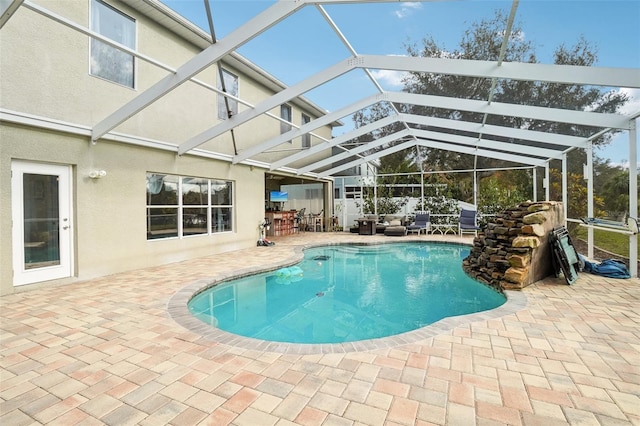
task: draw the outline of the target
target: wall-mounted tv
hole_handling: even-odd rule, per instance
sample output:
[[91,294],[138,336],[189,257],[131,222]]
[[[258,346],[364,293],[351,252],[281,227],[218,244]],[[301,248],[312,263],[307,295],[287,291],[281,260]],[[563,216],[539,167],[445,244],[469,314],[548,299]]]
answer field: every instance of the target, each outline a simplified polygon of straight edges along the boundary
[[288,201],[288,192],[280,191],[271,191],[270,194],[270,201],[273,202],[284,202]]

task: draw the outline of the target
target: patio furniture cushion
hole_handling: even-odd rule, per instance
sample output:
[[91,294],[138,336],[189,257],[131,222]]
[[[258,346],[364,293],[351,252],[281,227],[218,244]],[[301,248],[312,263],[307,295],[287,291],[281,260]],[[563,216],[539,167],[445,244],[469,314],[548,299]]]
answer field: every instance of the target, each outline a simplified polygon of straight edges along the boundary
[[419,234],[424,231],[425,235],[430,229],[430,217],[429,213],[417,213],[415,218],[415,222],[412,224],[407,226],[407,231],[412,232],[416,232]]

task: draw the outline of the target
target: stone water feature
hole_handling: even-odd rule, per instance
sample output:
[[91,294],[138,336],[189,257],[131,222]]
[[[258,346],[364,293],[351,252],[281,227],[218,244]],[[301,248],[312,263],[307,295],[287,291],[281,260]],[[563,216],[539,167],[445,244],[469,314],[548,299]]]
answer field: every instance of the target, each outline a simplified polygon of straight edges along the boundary
[[552,262],[551,249],[548,239],[550,231],[555,227],[564,224],[562,202],[524,202],[513,208],[497,214],[492,222],[488,223],[482,234],[476,237],[470,254],[463,262],[463,269],[470,276],[500,291],[504,289],[521,289],[554,273]]

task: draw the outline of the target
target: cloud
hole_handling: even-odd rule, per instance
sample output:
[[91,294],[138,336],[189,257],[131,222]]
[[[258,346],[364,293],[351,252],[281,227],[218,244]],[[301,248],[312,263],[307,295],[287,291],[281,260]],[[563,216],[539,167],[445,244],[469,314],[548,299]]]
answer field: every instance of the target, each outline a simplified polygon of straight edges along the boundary
[[621,108],[620,113],[627,115],[631,115],[640,111],[640,89],[625,88],[621,88],[619,91],[629,96],[629,101]]
[[371,73],[378,82],[384,87],[397,87],[402,88],[403,84],[402,80],[408,73],[403,71],[385,70],[372,70]]
[[[631,115],[640,112],[640,89],[632,88],[621,88],[614,91],[616,93],[626,94],[629,99],[627,103],[617,112],[620,114],[627,115]],[[585,106],[585,111],[591,112],[595,110],[599,104],[595,103],[586,107]]]
[[395,10],[394,13],[397,18],[402,19],[413,14],[414,11],[422,9],[422,3],[418,2],[404,2],[400,4],[400,9]]

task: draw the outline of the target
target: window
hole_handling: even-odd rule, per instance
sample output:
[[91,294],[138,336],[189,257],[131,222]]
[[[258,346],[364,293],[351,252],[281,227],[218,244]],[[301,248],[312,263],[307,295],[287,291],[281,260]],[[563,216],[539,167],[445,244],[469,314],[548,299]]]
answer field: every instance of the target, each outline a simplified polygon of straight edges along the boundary
[[[134,78],[135,60],[134,56],[120,50],[101,41],[91,38],[90,56],[90,71],[91,75],[97,76],[128,87],[134,88]],[[136,28],[134,20],[98,0],[91,0],[91,30],[100,34],[131,49],[135,49]]]
[[[218,119],[225,120],[229,117],[238,113],[238,102],[235,100],[219,94],[218,97]],[[222,71],[222,78],[223,80],[218,82],[218,89],[223,90],[227,93],[238,98],[238,77],[235,75],[223,69]],[[224,81],[224,87],[221,82]],[[225,102],[225,98],[228,100]]]
[[233,230],[233,182],[227,181],[194,177],[184,177],[153,173],[147,173],[147,239],[156,239],[182,237],[196,235],[206,235]]
[[209,185],[208,179],[187,177],[183,177],[181,188],[183,210],[182,213],[182,235],[208,234],[207,217]]
[[[302,135],[302,148],[310,148],[311,146],[311,135],[310,133],[306,133]],[[309,116],[303,113],[301,116],[301,124],[304,125],[310,123],[311,119]]]
[[232,182],[225,181],[211,180],[211,216],[212,232],[223,232],[232,230],[232,198],[233,200]]
[[[281,106],[281,118],[287,122],[280,121],[280,126],[281,134],[283,134],[291,130],[291,125],[287,123],[293,122],[292,121],[292,111],[291,106],[284,104],[282,105]],[[288,142],[291,143],[291,141]]]

